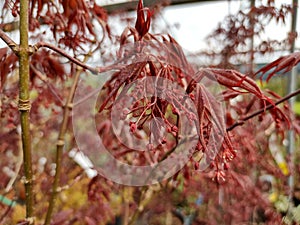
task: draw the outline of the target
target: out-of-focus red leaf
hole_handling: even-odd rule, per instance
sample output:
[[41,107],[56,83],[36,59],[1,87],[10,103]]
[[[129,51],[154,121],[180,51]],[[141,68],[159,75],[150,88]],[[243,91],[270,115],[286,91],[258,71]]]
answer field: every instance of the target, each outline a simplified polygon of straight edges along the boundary
[[278,108],[274,108],[269,110],[274,119],[274,120],[277,124],[278,127],[281,124],[279,123],[283,123],[287,124],[287,127],[290,128],[290,122],[288,117],[283,111]]
[[[68,32],[71,32],[73,24],[77,26],[78,30],[76,33],[77,35],[78,31],[80,31],[82,36],[86,33],[86,29],[88,30],[90,34],[95,35],[91,17],[89,13],[90,10],[93,10],[93,8],[88,8],[88,7],[84,1],[80,0],[65,0],[67,1],[63,1],[63,5],[64,11],[63,15],[67,18],[68,30]],[[100,9],[101,8],[96,6],[97,11],[99,14]]]
[[[129,36],[133,35],[135,41],[139,40],[138,39],[139,34],[137,32],[134,28],[130,27],[126,27],[128,28],[125,28],[121,35],[120,40],[120,46],[124,45],[125,43],[126,45],[126,42]],[[118,55],[120,55],[121,49],[118,51]]]
[[11,9],[12,15],[13,17],[17,17],[18,14],[19,16],[20,11],[19,6],[20,8],[20,0],[16,0],[14,3],[12,8]]
[[70,216],[74,213],[72,209],[68,209],[70,210],[64,210],[59,212],[53,216],[53,222],[50,224],[55,225],[60,225],[64,224],[68,221],[69,221]]
[[6,80],[6,77],[7,71],[4,70],[6,69],[2,67],[4,66],[2,66],[5,62],[7,55],[8,48],[1,48],[0,51],[0,63],[1,67],[0,74],[0,89],[3,86]]
[[294,123],[293,126],[294,131],[299,135],[300,133],[300,124],[298,123]]
[[6,46],[5,48],[1,48],[0,51],[0,63],[3,61],[7,54],[8,49]]
[[68,18],[73,14],[76,9],[77,11],[78,5],[78,0],[64,0],[62,4],[63,4],[63,8],[64,10],[63,15],[67,18]]
[[[285,73],[289,71],[300,62],[300,52],[296,52],[285,56],[283,56],[265,66],[259,70],[255,73],[256,75],[261,74],[263,75],[264,74],[268,72],[270,72],[270,73],[267,78],[267,81],[269,81],[271,77],[272,77],[277,73],[281,71],[283,72],[281,73]],[[264,76],[261,76],[261,80],[263,77]]]
[[29,223],[29,221],[23,221],[25,220],[17,222],[17,224],[15,225],[28,225]]
[[92,179],[88,185],[88,199],[91,201],[98,201],[103,202],[104,198],[105,199],[108,201],[110,200],[109,189],[106,185],[103,178],[99,175],[98,175],[93,178]]
[[95,3],[93,7],[93,9],[95,13],[99,19],[105,21],[103,22],[107,22],[108,17],[107,12],[105,9],[99,6]]
[[[37,16],[35,17],[39,17],[39,16],[43,8],[44,3],[48,2],[44,0],[32,0],[31,5],[31,12],[30,12],[32,19],[34,16],[35,11],[36,9],[36,14]],[[36,6],[37,3],[37,8]]]
[[[43,50],[40,51],[32,56],[32,61],[31,61],[35,68],[41,68],[41,70],[40,71],[50,78],[57,78],[64,79],[65,73],[64,65],[59,61],[59,57],[58,59],[55,54],[50,54],[49,51]],[[34,77],[34,75],[33,71],[30,72],[32,72],[31,76],[32,75],[31,79],[35,78]]]
[[87,216],[84,217],[84,221],[85,221],[87,225],[97,225],[96,221],[92,218]]
[[15,69],[17,60],[18,60],[17,56],[13,53],[8,53],[8,48],[1,48],[0,51],[0,89],[2,89],[6,81],[7,77],[7,76],[11,71]]

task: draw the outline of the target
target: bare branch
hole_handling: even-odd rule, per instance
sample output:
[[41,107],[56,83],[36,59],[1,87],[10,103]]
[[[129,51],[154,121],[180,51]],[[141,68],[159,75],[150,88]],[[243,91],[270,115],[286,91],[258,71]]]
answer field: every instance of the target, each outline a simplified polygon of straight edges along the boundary
[[11,49],[15,54],[18,54],[19,50],[19,46],[5,33],[1,28],[0,31],[0,37]]
[[[11,178],[6,186],[5,191],[5,193],[8,193],[12,188],[14,184],[20,173],[21,168],[23,163],[23,151],[21,149],[22,145],[21,141],[18,141],[20,150],[18,155],[16,156],[13,155],[12,158],[14,158],[16,160],[14,172],[13,176]],[[1,219],[0,221],[1,223]]]
[[[51,222],[52,216],[57,199],[58,190],[60,189],[59,184],[60,177],[61,175],[62,165],[63,153],[63,149],[65,145],[65,137],[67,130],[69,121],[69,117],[71,113],[73,105],[73,100],[78,82],[80,77],[81,71],[82,73],[81,69],[78,69],[76,73],[70,90],[65,104],[63,107],[63,119],[61,124],[57,142],[56,147],[56,160],[55,162],[56,166],[54,180],[52,186],[52,191],[51,195],[44,225],[49,225]],[[90,55],[91,54],[87,54],[85,57],[84,61],[88,61],[87,60]],[[82,64],[84,63],[79,62]]]
[[232,125],[225,130],[230,131],[234,129],[235,127],[243,125],[246,121],[254,117],[259,115],[268,110],[275,108],[275,106],[280,104],[293,97],[299,94],[300,94],[300,89],[299,89],[294,92],[280,99],[273,104],[269,104],[265,107],[256,111],[248,116],[244,117],[245,118],[240,119]]
[[91,67],[83,63],[75,58],[71,56],[63,50],[62,49],[55,46],[51,44],[44,42],[38,42],[34,47],[35,50],[37,50],[42,47],[45,47],[50,49],[58,53],[67,58],[72,62],[78,65],[84,69],[88,70],[95,74],[99,73],[100,71],[99,69]]
[[63,101],[60,97],[58,93],[57,93],[55,89],[51,84],[52,83],[49,83],[47,76],[43,74],[39,71],[32,65],[30,65],[30,67],[34,72],[40,80],[46,84],[53,95],[60,103],[61,107],[62,106],[64,105]]
[[67,58],[72,62],[86,70],[88,70],[94,74],[96,75],[97,74],[103,72],[108,71],[112,69],[118,69],[119,66],[115,65],[117,64],[110,65],[112,66],[100,67],[93,67],[89,66],[75,58],[71,56],[66,52],[60,48],[57,47],[51,44],[44,42],[38,42],[34,47],[35,51],[42,47],[48,48],[58,53]]

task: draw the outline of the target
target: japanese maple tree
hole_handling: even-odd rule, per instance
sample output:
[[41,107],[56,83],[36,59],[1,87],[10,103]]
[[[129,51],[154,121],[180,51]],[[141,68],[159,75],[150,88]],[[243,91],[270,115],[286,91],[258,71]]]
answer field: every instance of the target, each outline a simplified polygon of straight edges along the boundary
[[[5,171],[0,182],[3,198],[15,198],[17,203],[13,202],[0,208],[6,209],[0,218],[3,223],[17,222],[21,224],[106,224],[119,214],[125,224],[142,224],[145,220],[167,225],[167,218],[182,224],[190,214],[196,224],[239,223],[247,221],[265,222],[272,224],[282,222],[282,216],[264,195],[263,186],[257,177],[268,173],[279,179],[286,180],[286,174],[276,166],[269,150],[271,141],[282,144],[288,129],[293,129],[299,134],[299,122],[285,101],[298,94],[300,90],[281,98],[274,92],[262,90],[253,78],[254,74],[268,73],[268,81],[275,73],[289,71],[300,62],[300,53],[295,53],[282,57],[249,76],[231,68],[226,57],[224,68],[208,67],[200,69],[189,63],[183,50],[171,35],[150,33],[152,11],[144,7],[142,1],[138,2],[135,26],[128,26],[118,38],[113,36],[107,23],[108,16],[105,10],[94,1],[73,0],[63,1],[7,1],[3,3],[0,36],[7,46],[0,50],[1,78],[1,123],[0,138],[1,168]],[[247,27],[243,23],[232,34],[221,27],[215,32],[227,35],[229,43],[226,49],[234,49],[241,44],[245,44],[245,39],[255,35],[253,27]],[[103,175],[107,169],[112,176],[95,175],[92,179],[85,176],[85,170],[68,157],[68,152],[75,149],[79,155],[82,150],[95,165],[90,167]],[[261,15],[269,15],[282,21],[291,9],[288,5],[277,11],[269,0],[265,7],[253,7],[251,12]],[[95,121],[96,134],[101,140],[101,149],[95,148],[94,138],[90,135],[94,128],[85,126],[90,124],[83,118],[76,130],[71,129],[72,110],[74,119],[87,115]],[[7,33],[15,29],[14,17],[19,19],[20,44],[16,43]],[[97,97],[91,116],[87,112],[84,104],[96,93]],[[89,82],[91,76],[97,76],[104,85],[94,88],[97,83]],[[105,150],[119,162],[113,164],[102,155]],[[25,219],[21,220],[16,211],[26,209]],[[119,43],[115,53],[106,44]],[[166,220],[156,221],[152,215],[161,215]],[[229,17],[230,24],[235,24],[239,17]],[[278,189],[283,192],[287,185],[278,183]],[[163,164],[169,158],[171,163]],[[263,29],[263,21],[258,28]]]

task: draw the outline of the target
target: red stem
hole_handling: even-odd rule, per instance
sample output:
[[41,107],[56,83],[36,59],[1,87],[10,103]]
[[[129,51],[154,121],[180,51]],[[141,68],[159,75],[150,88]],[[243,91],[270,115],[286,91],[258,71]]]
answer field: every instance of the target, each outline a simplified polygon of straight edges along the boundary
[[248,116],[245,117],[239,120],[232,125],[226,129],[226,131],[230,131],[234,129],[235,127],[243,125],[246,121],[256,116],[261,114],[266,111],[272,109],[277,105],[280,104],[285,101],[299,94],[300,94],[300,89],[299,89],[294,92],[290,94],[289,94],[275,102],[274,104],[269,104],[265,107],[256,111]]

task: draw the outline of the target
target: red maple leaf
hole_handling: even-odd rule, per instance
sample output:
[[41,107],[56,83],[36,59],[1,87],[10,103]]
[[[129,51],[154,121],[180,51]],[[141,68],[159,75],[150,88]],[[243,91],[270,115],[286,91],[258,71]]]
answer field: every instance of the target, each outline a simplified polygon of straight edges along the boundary
[[[146,33],[148,33],[150,27],[151,17],[151,13],[149,8],[143,7],[143,3],[142,0],[140,0],[137,9],[137,18],[136,22],[135,27],[139,34],[141,39]],[[146,18],[145,17],[145,12],[147,13]]]

